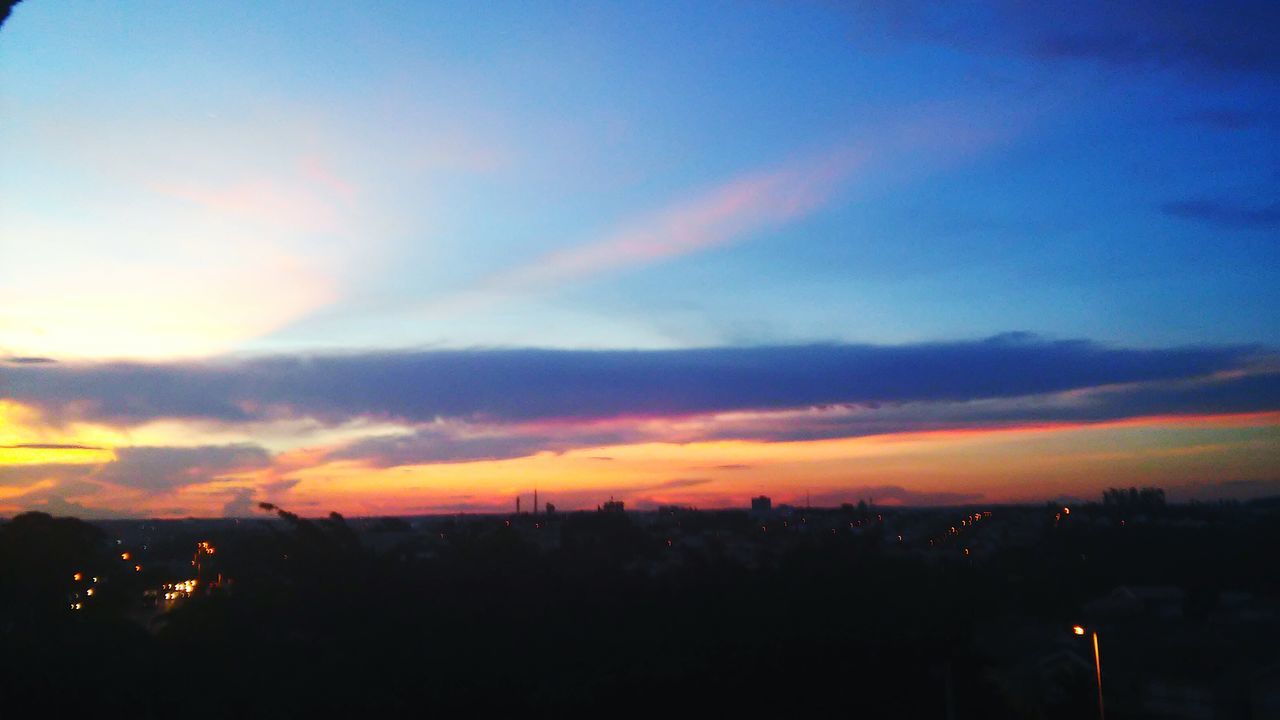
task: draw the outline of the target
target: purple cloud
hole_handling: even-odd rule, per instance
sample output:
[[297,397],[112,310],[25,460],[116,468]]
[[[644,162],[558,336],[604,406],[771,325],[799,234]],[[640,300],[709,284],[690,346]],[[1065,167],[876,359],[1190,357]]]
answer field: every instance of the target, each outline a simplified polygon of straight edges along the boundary
[[236,472],[265,467],[270,464],[271,456],[264,448],[250,444],[186,447],[128,447],[115,449],[117,460],[106,464],[95,477],[113,484],[154,492],[163,492],[184,486],[202,483]]
[[[334,424],[360,418],[423,424],[447,417],[479,424],[697,414],[831,405],[969,401],[1017,397],[1118,384],[1180,380],[1249,367],[1266,354],[1255,347],[1111,348],[1085,341],[1044,341],[1021,334],[978,341],[887,346],[827,345],[716,348],[662,351],[509,349],[397,352],[258,358],[163,364],[125,363],[0,367],[2,396],[38,407],[52,420],[87,419],[128,426],[164,417],[238,422],[307,417]],[[1259,402],[1269,408],[1280,407],[1272,381]],[[476,454],[461,446],[459,456]]]

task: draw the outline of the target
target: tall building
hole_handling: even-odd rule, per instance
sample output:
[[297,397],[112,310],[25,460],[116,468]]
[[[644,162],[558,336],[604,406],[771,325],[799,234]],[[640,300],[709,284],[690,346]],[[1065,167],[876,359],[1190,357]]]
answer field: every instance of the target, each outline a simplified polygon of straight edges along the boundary
[[751,510],[754,512],[770,512],[772,508],[771,498],[767,496],[762,495],[751,499]]

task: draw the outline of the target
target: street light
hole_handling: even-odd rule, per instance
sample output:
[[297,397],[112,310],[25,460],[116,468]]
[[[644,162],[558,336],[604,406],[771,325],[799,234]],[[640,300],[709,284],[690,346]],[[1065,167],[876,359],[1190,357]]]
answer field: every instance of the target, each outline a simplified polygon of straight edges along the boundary
[[[1098,698],[1099,716],[1100,720],[1105,720],[1105,714],[1103,698],[1102,681],[1098,635],[1096,631],[1091,632],[1095,664]],[[1078,625],[1073,625],[1072,629],[1073,635],[1082,636],[1088,632],[1084,626]]]

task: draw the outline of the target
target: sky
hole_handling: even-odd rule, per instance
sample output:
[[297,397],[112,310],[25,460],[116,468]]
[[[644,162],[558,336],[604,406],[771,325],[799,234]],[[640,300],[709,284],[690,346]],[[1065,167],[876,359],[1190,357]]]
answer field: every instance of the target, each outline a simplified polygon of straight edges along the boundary
[[1280,495],[1280,44],[1280,9],[1273,2],[814,2],[476,3],[74,2],[26,0],[0,26],[0,516],[31,510],[91,517],[249,516],[265,500],[304,514],[370,515],[506,511],[535,490],[562,509],[591,508],[612,496],[635,506],[741,507],[760,493],[779,503],[925,505],[1096,499],[1107,486],[1162,486],[1175,501]]

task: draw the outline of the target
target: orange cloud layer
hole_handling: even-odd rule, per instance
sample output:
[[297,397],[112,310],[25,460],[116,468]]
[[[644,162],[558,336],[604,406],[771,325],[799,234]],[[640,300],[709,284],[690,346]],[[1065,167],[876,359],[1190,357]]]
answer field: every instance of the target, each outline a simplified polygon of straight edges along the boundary
[[[1280,476],[1280,413],[1155,417],[1087,424],[1038,424],[996,428],[916,432],[867,437],[781,442],[728,440],[681,443],[647,442],[543,453],[515,459],[375,468],[356,461],[327,459],[327,448],[309,447],[277,454],[269,466],[221,474],[216,480],[149,494],[99,481],[76,501],[105,510],[171,516],[222,514],[224,505],[247,492],[309,515],[335,510],[352,515],[504,511],[518,494],[529,495],[536,486],[541,496],[565,509],[591,507],[611,495],[641,506],[672,502],[707,507],[743,506],[753,494],[769,494],[778,502],[801,502],[809,494],[825,503],[873,497],[883,504],[1037,501],[1056,496],[1095,497],[1104,487],[1153,484],[1181,493],[1211,492],[1219,483],[1229,495],[1232,482]],[[54,477],[7,483],[0,495],[0,511],[15,512],[59,491]]]

